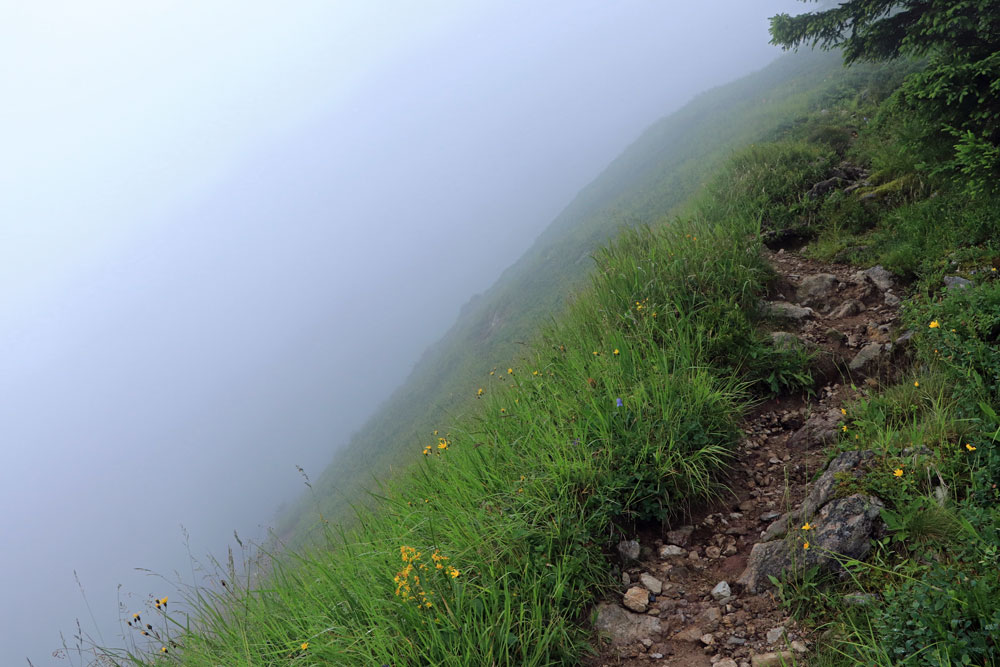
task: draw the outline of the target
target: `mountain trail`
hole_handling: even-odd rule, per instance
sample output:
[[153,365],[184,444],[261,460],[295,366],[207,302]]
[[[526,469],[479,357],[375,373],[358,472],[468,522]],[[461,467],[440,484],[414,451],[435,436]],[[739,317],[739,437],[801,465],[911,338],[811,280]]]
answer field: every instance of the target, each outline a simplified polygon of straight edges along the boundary
[[[765,305],[773,316],[769,328],[775,346],[800,345],[813,352],[814,391],[811,396],[791,395],[768,400],[751,411],[741,424],[743,435],[723,498],[694,512],[683,526],[645,532],[618,546],[622,561],[620,594],[597,606],[598,655],[583,663],[589,666],[636,665],[743,667],[804,663],[814,639],[791,618],[768,581],[767,545],[779,545],[786,554],[805,547],[810,538],[820,543],[822,530],[809,533],[799,525],[804,519],[832,525],[836,519],[827,510],[842,501],[833,500],[833,469],[813,484],[826,465],[831,447],[843,435],[849,403],[898,373],[907,351],[908,335],[896,336],[899,300],[893,275],[878,266],[862,272],[849,266],[817,262],[790,250],[765,251],[778,276]],[[865,453],[834,461],[842,472],[863,465]],[[771,558],[772,571],[780,572],[781,561]],[[867,534],[856,541],[867,549]]]

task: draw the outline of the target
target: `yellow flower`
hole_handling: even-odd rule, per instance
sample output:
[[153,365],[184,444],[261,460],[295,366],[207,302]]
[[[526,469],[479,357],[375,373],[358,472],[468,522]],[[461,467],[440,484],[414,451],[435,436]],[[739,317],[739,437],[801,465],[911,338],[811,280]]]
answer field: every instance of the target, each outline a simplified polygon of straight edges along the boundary
[[904,473],[904,471],[900,468],[896,468],[893,473],[895,477],[902,477]]
[[539,373],[537,370],[534,370],[532,374],[536,376],[540,374]]
[[599,352],[598,351],[594,351],[593,354],[594,356],[598,356],[599,354]]
[[425,446],[422,452],[423,456],[428,456],[431,452],[432,450],[430,446],[428,445],[429,446]]
[[508,368],[507,371],[508,374],[513,374],[513,372],[514,372],[512,368]]
[[449,446],[447,441],[441,441],[443,442],[439,442],[438,446],[437,446],[439,450],[444,450],[448,449],[448,445]]
[[841,407],[841,411],[842,415],[846,416],[847,412],[846,413],[846,409],[842,408]]
[[167,652],[168,654],[168,649],[165,647],[161,647],[161,652],[166,654]]
[[448,573],[453,579],[459,577],[461,573],[460,572],[459,570],[453,567],[449,566],[448,571]]
[[843,432],[847,432],[848,430],[848,428],[846,424],[842,426],[842,430]]
[[977,449],[974,445],[966,443],[968,444],[965,445],[967,450],[971,452],[976,450]]
[[477,391],[477,397],[480,396],[482,396],[484,394],[484,390],[481,388],[480,387]]
[[303,651],[308,649],[309,645],[309,643],[308,642],[304,642],[300,645],[300,649],[303,650]]
[[810,548],[810,544],[807,540],[803,545],[803,549],[806,550],[807,550]]
[[614,355],[618,355],[620,354],[619,349],[615,348],[613,352]]
[[937,328],[940,326],[938,320],[934,320],[930,322],[929,327],[930,328]]
[[808,523],[810,522],[806,522],[801,528],[802,530],[807,531],[813,529],[813,527]]
[[919,381],[915,381],[914,384],[915,387],[919,387]]
[[491,370],[489,374],[490,376],[494,376],[495,374],[495,370]]

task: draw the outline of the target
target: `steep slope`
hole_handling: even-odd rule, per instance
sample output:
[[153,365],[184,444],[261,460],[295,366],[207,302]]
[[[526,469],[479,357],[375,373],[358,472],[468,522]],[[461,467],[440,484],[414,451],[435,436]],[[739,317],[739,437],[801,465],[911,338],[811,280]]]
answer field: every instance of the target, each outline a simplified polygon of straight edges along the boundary
[[329,468],[312,484],[313,493],[279,520],[278,533],[285,538],[308,531],[318,520],[318,514],[339,519],[347,518],[350,504],[362,502],[362,490],[373,487],[373,481],[414,460],[434,429],[446,429],[455,416],[470,408],[481,379],[494,367],[516,360],[539,325],[561,311],[568,298],[580,287],[593,266],[589,254],[623,227],[649,222],[670,215],[698,188],[704,178],[737,147],[773,137],[786,125],[819,104],[872,75],[869,69],[844,70],[837,55],[807,53],[782,57],[760,72],[698,96],[684,108],[651,126],[565,208],[521,259],[505,271],[494,286],[465,305],[452,329],[424,354],[405,383],[395,391],[373,417],[336,454]]

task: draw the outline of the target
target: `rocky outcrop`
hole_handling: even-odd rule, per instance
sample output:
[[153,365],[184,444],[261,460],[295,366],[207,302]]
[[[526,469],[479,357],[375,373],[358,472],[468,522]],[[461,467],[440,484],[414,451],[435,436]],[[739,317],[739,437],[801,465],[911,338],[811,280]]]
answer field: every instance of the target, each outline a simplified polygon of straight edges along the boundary
[[845,498],[836,499],[823,506],[811,521],[809,530],[800,529],[786,539],[757,543],[751,551],[746,569],[735,582],[753,594],[771,586],[769,575],[781,579],[790,572],[800,572],[809,567],[818,566],[823,570],[836,571],[841,569],[840,562],[844,559],[864,559],[870,551],[870,541],[880,528],[880,511],[883,505],[876,497],[863,494],[854,494]]

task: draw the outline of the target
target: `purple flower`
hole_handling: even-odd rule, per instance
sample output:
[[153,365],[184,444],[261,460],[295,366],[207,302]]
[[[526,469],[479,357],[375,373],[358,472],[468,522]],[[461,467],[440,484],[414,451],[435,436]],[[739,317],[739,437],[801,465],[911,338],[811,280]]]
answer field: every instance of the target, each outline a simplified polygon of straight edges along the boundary
[[616,406],[619,407],[623,407],[623,400],[620,398],[616,398]]

